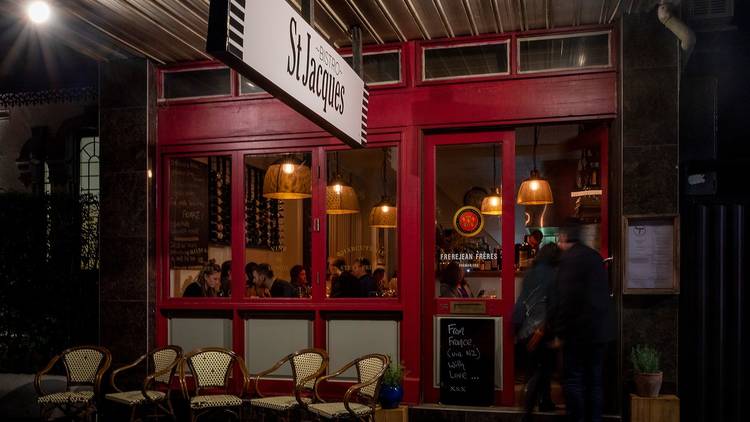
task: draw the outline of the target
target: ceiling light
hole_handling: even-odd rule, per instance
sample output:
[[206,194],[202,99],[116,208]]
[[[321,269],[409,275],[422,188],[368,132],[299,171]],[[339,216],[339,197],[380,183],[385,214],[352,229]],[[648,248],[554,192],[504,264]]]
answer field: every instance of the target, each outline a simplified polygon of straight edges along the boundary
[[30,3],[27,7],[27,12],[29,19],[33,22],[37,24],[41,24],[47,22],[51,15],[51,11],[49,5],[44,1],[35,1]]
[[553,198],[550,183],[541,177],[536,165],[536,152],[538,143],[539,131],[539,127],[534,127],[533,162],[533,168],[530,173],[530,177],[526,179],[522,182],[517,195],[517,203],[520,205],[544,205],[553,203]]
[[[498,182],[497,186],[491,194],[483,198],[481,206],[481,214],[490,215],[498,216],[502,215],[502,195],[500,186],[502,182]],[[494,143],[492,146],[493,174],[492,184],[497,180],[496,151],[496,146]]]
[[268,168],[264,177],[263,188],[263,197],[271,199],[303,199],[311,197],[311,173],[310,168],[303,163],[290,156],[281,159],[277,161]]

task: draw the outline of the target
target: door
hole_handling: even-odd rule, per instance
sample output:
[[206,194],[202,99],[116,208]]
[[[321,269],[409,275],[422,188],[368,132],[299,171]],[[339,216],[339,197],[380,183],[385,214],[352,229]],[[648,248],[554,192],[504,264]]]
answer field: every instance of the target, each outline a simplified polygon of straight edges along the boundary
[[[423,145],[423,234],[423,291],[422,344],[424,401],[430,403],[504,405],[512,405],[514,400],[513,337],[510,318],[515,298],[514,239],[515,134],[513,130],[425,135]],[[466,344],[455,338],[447,339],[449,325],[445,321],[453,321],[465,328]],[[456,288],[452,274],[457,267],[463,273],[468,286]],[[475,349],[459,351],[447,349],[454,340],[459,344],[477,345]],[[488,368],[492,368],[491,380],[479,381]],[[479,393],[489,395],[487,400],[477,399],[471,388]],[[464,362],[454,361],[447,357],[456,355],[468,359]],[[464,395],[453,396],[448,392],[457,390],[464,391]],[[491,197],[497,187],[501,200]],[[496,211],[491,214],[482,213],[482,201],[486,212]],[[459,384],[450,386],[451,378]]]

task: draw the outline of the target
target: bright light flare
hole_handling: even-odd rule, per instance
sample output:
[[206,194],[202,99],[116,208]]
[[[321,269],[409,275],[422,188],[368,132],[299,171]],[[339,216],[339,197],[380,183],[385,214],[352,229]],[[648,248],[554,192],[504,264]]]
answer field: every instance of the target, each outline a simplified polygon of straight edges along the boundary
[[342,185],[337,183],[333,187],[335,193],[337,194],[341,194],[342,190]]
[[282,171],[287,174],[292,174],[294,171],[294,164],[288,163],[286,163],[282,165]]
[[384,213],[388,213],[389,211],[390,210],[388,205],[382,205],[381,207],[381,211]]
[[533,191],[537,191],[540,187],[539,181],[533,180],[530,183],[530,189]]
[[38,24],[42,24],[48,21],[51,15],[51,10],[47,2],[43,1],[32,1],[27,7],[27,13],[29,18],[33,23]]

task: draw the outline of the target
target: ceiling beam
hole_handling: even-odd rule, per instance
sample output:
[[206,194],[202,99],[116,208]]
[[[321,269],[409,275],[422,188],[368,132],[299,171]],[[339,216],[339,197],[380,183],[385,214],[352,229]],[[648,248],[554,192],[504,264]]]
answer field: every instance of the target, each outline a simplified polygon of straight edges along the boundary
[[431,37],[425,26],[424,22],[423,22],[411,0],[405,0],[407,7],[412,18],[415,22],[423,38],[430,41]]
[[367,30],[371,34],[378,44],[384,44],[384,40],[369,21],[365,15],[359,8],[353,0],[346,0],[345,3],[355,15],[357,19]]
[[492,0],[491,3],[492,8],[493,12],[493,16],[496,26],[496,28],[497,32],[502,33],[504,32],[501,15],[500,16],[499,6],[497,2],[499,0]]
[[479,35],[479,31],[470,5],[468,0],[463,0],[462,3],[463,9],[469,21],[472,35]]
[[435,6],[441,19],[444,28],[450,37],[455,37],[455,34],[451,26],[446,13],[440,0],[433,0],[433,3]]
[[408,40],[401,30],[393,17],[382,0],[375,0],[375,2],[381,12],[386,18],[389,24],[397,35],[400,42],[404,42]]

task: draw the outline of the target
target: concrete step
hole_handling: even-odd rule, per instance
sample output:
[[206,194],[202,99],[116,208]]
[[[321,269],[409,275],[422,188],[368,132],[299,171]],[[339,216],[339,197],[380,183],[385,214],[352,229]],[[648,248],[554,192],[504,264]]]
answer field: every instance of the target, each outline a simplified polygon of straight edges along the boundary
[[[447,406],[441,405],[424,404],[409,407],[409,422],[480,422],[487,421],[510,422],[519,422],[523,414],[522,409],[513,407],[482,407],[460,406]],[[534,414],[533,422],[564,421],[565,417],[563,409],[556,412],[538,412]],[[620,416],[605,415],[603,421],[622,421]]]

